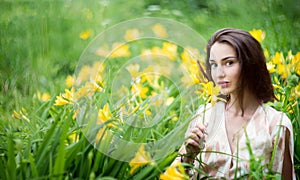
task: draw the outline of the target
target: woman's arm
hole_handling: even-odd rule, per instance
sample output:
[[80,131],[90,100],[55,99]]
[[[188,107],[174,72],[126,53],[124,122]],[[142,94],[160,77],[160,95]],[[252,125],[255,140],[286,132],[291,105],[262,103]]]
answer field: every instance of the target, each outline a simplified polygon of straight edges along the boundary
[[282,179],[287,180],[293,179],[293,164],[291,158],[292,158],[290,154],[289,142],[290,140],[290,135],[289,131],[286,131],[285,137],[285,141],[284,156],[283,166],[282,173]]

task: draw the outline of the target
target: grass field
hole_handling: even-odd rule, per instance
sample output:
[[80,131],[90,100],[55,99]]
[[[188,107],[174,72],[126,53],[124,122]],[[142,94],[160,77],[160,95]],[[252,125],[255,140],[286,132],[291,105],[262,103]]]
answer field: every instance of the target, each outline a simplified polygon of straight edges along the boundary
[[[198,93],[192,101],[182,100],[179,96],[182,87],[190,90],[188,85],[175,86],[169,80],[159,76],[146,76],[123,90],[129,94],[125,99],[110,99],[111,95],[120,88],[107,87],[112,82],[109,77],[118,78],[118,74],[112,68],[121,68],[113,63],[109,65],[112,69],[99,72],[103,65],[96,60],[88,66],[80,65],[80,59],[87,48],[100,33],[123,21],[143,17],[158,17],[171,19],[191,27],[207,41],[213,32],[221,28],[228,27],[240,28],[248,31],[261,30],[266,34],[261,44],[265,50],[269,69],[279,102],[271,104],[277,109],[284,111],[291,120],[294,128],[295,153],[294,157],[296,173],[300,175],[300,84],[300,2],[295,0],[279,1],[266,0],[251,2],[244,0],[210,1],[206,0],[162,1],[151,0],[137,1],[106,0],[68,1],[51,0],[35,1],[23,1],[1,0],[0,5],[0,121],[0,179],[95,179],[105,177],[109,179],[157,179],[168,167],[176,155],[176,149],[181,143],[159,144],[160,149],[165,149],[164,158],[155,158],[155,152],[147,152],[148,146],[130,146],[120,143],[117,149],[126,150],[125,156],[130,158],[122,161],[102,152],[109,150],[109,143],[116,140],[114,134],[126,140],[141,144],[156,142],[165,137],[175,140],[183,135],[178,127],[185,128],[187,124],[183,119],[189,119],[196,108],[208,99],[204,94],[200,100]],[[130,47],[118,46],[123,51],[118,51],[109,58],[130,68],[128,77],[134,79],[135,73],[146,72],[146,68],[126,64],[127,60],[148,50],[156,50],[178,63],[178,68],[182,63],[188,67],[194,67],[194,62],[183,62],[185,47],[175,46],[162,41],[151,43],[129,42]],[[130,122],[148,118],[156,118],[155,114],[163,112],[159,119],[159,123],[151,128],[136,129],[124,123],[122,118],[126,112]],[[248,174],[254,179],[273,178],[273,174],[267,174],[259,167]],[[188,68],[195,86],[200,88],[199,82],[203,81],[203,77],[199,77],[198,71],[192,68]],[[159,101],[152,102],[151,98],[158,96],[166,101],[163,107]],[[78,107],[81,102],[94,104],[83,109]],[[81,74],[88,74],[88,79],[93,79],[92,83],[84,79]],[[189,111],[181,111],[182,103],[187,105]],[[85,123],[84,119],[96,119],[96,121]],[[178,177],[184,178],[183,173],[177,173]],[[144,160],[134,162],[135,157]],[[170,167],[166,172],[176,171]],[[132,27],[124,31],[125,35]]]

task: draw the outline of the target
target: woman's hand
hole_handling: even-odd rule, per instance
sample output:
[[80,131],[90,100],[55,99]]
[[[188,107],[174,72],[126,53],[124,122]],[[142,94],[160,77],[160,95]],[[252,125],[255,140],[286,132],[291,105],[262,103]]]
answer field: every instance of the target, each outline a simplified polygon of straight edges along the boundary
[[197,125],[193,128],[188,136],[188,138],[185,143],[185,146],[186,154],[183,158],[183,161],[188,163],[192,162],[197,155],[200,151],[201,148],[202,150],[205,146],[205,141],[207,133],[206,131],[207,125],[207,124],[204,125],[200,124],[202,125]]

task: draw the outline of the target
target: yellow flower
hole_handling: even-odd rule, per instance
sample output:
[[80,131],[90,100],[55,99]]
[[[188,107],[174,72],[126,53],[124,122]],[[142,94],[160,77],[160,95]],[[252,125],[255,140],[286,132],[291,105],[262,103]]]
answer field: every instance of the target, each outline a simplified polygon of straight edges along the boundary
[[280,86],[276,84],[273,84],[273,88],[276,89],[282,90],[284,89]]
[[135,156],[129,163],[129,164],[131,167],[130,174],[133,174],[137,168],[138,168],[145,165],[152,163],[152,161],[151,157],[149,153],[145,151],[145,149],[144,145],[141,145],[137,152],[136,152]]
[[189,179],[187,175],[186,176],[184,168],[181,163],[178,162],[172,165],[173,166],[168,167],[165,173],[160,175],[160,180],[185,180]]
[[65,93],[62,94],[58,96],[56,96],[55,104],[53,105],[58,106],[62,106],[68,104],[72,104],[72,103],[74,100],[74,89],[72,88],[71,90],[65,89]]
[[261,43],[264,39],[265,37],[265,32],[259,29],[257,30],[258,29],[253,29],[253,30],[249,32],[257,41]]
[[131,76],[134,80],[138,75],[139,70],[140,68],[139,64],[129,64],[126,68],[131,75]]
[[89,29],[85,31],[80,33],[80,38],[84,40],[88,39],[91,35],[92,34],[92,30],[90,29]]
[[284,60],[283,54],[284,53],[280,52],[281,53],[277,52],[276,52],[274,57],[273,55],[272,61],[275,65],[282,64]]
[[82,97],[92,96],[96,91],[100,92],[104,89],[98,85],[95,81],[89,81],[87,82],[86,82],[84,86],[81,87],[75,92],[74,99],[76,99],[76,100]]
[[94,62],[94,63],[92,67],[92,71],[93,70],[95,74],[100,73],[102,73],[105,68],[105,66],[104,62],[98,61]]
[[139,38],[139,30],[137,29],[130,29],[126,31],[124,38],[126,41],[131,41],[136,39]]
[[141,60],[151,60],[153,58],[153,54],[151,49],[143,49],[140,56],[141,58]]
[[294,70],[292,71],[296,72],[300,77],[300,52],[297,52],[296,55],[294,55],[291,61],[291,63],[294,68]]
[[46,101],[50,100],[51,97],[49,93],[43,93],[41,99],[42,101]]
[[80,71],[76,80],[76,85],[81,83],[89,79],[90,79],[90,72],[92,71],[90,66],[88,65],[83,65],[85,66],[81,67]]
[[108,45],[104,45],[102,46],[96,50],[96,55],[104,57],[107,57],[110,53],[110,51]]
[[166,106],[168,106],[172,104],[174,100],[174,97],[168,97],[166,101]]
[[90,91],[88,87],[87,86],[84,86],[80,87],[80,88],[76,90],[75,94],[75,98],[76,100],[82,97],[85,97],[89,95],[90,93]]
[[68,88],[74,85],[75,80],[74,76],[68,75],[65,81],[66,87]]
[[264,49],[264,55],[266,59],[269,59],[270,57],[269,51],[266,49]]
[[159,55],[163,54],[162,51],[163,50],[159,47],[155,46],[153,47],[152,47],[151,51],[153,55]]
[[200,51],[199,53],[198,49],[190,47],[185,47],[183,52],[182,52],[180,56],[181,56],[182,62],[188,66],[191,64],[194,64],[195,63],[197,58],[201,59],[200,58]]
[[23,119],[27,121],[28,122],[30,122],[30,119],[26,116],[28,116],[28,114],[25,108],[22,107],[20,111],[18,112],[15,110],[13,111],[12,118],[19,119]]
[[65,99],[61,96],[56,96],[55,104],[53,105],[58,106],[62,106],[67,104],[71,104],[69,103],[71,102]]
[[272,73],[276,72],[275,67],[275,66],[271,61],[266,64],[267,66],[267,70],[268,68],[269,73]]
[[163,44],[162,51],[161,51],[163,55],[165,55],[171,59],[171,60],[175,60],[177,56],[177,45],[174,44],[169,42],[164,42]]
[[73,133],[72,131],[72,135],[71,133],[68,137],[71,141],[71,143],[74,143],[79,141],[79,136],[76,132],[75,130]]
[[108,103],[106,103],[103,108],[98,111],[98,118],[97,123],[100,124],[101,124],[107,121],[108,120],[113,119],[113,116],[109,108],[109,107]]
[[131,89],[132,93],[136,96],[138,96],[144,99],[145,98],[147,97],[146,93],[147,93],[149,89],[147,87],[143,87],[142,84],[133,84]]
[[39,92],[37,92],[37,96],[39,100],[46,102],[46,101],[50,100],[51,97],[49,93],[42,93],[42,94]]
[[[297,86],[292,89],[294,90],[291,90],[291,94],[289,100],[292,101],[296,99],[298,97],[300,97],[300,85],[299,82]],[[297,101],[294,102],[297,103]]]
[[289,65],[290,64],[286,65],[280,64],[278,65],[277,66],[277,71],[279,75],[281,75],[282,78],[285,79],[288,77],[289,71],[288,73]]
[[145,113],[148,117],[149,116],[152,114],[150,110],[149,109],[148,107],[145,111]]
[[129,46],[128,44],[118,43],[114,43],[112,49],[111,57],[115,58],[120,57],[129,57],[131,54],[129,50]]
[[156,36],[161,38],[165,38],[167,37],[167,33],[165,28],[162,24],[158,23],[156,24],[153,26],[152,25],[152,30]]
[[220,86],[214,86],[213,82],[211,81],[207,82],[209,83],[201,83],[202,86],[204,90],[202,94],[199,96],[202,97],[207,98],[206,101],[211,102],[212,106],[214,106],[216,104],[217,100],[221,100],[217,97],[219,95],[220,91]]

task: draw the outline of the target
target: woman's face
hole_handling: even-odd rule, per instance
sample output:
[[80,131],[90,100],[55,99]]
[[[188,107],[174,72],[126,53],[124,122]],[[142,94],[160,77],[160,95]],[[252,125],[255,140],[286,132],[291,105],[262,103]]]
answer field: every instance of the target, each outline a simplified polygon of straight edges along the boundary
[[216,85],[219,85],[221,88],[221,93],[225,95],[233,94],[237,92],[236,91],[238,87],[238,82],[240,74],[240,70],[241,68],[240,63],[237,58],[236,52],[233,47],[225,43],[221,43],[217,42],[212,45],[210,52],[210,57],[209,61],[211,68],[211,74],[212,78]]

